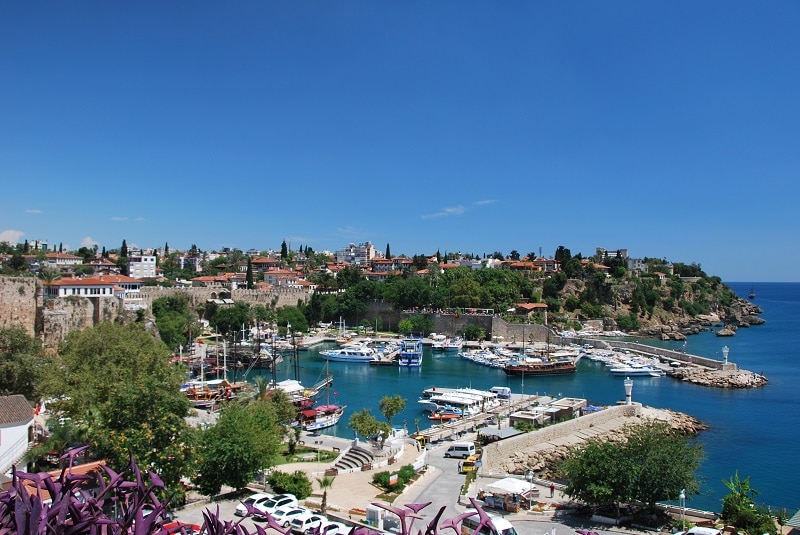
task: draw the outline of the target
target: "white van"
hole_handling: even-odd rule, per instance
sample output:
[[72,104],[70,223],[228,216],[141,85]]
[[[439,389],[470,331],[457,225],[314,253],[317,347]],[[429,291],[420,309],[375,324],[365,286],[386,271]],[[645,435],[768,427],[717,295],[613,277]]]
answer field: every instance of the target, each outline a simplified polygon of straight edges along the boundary
[[465,459],[470,456],[475,454],[476,449],[474,443],[470,442],[455,442],[445,451],[444,457],[448,458],[452,457]]

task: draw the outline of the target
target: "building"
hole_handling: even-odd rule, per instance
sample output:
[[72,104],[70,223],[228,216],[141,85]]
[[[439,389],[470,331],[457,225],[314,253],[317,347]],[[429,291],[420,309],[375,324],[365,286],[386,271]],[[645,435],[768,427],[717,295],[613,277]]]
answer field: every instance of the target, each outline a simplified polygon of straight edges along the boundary
[[19,395],[0,396],[0,473],[6,473],[15,463],[19,462],[34,442],[35,437],[34,414],[34,409],[24,396]]
[[339,264],[345,262],[363,267],[369,265],[376,256],[376,250],[370,242],[366,242],[358,245],[352,244],[336,252],[336,260]]
[[146,309],[146,305],[141,296],[141,280],[121,275],[100,275],[86,278],[64,278],[53,281],[44,285],[44,298],[62,298],[74,296],[85,297],[115,297],[123,300],[123,308],[130,310]]
[[156,256],[152,255],[134,255],[128,257],[128,272],[129,276],[138,279],[156,278]]

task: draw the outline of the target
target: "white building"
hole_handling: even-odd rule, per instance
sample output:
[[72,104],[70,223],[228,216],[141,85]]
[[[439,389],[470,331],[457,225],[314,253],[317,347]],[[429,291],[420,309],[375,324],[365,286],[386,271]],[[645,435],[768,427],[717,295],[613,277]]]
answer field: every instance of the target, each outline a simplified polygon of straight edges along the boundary
[[367,266],[376,256],[376,250],[370,242],[366,242],[358,245],[352,244],[336,252],[336,261],[339,263],[347,262],[351,264],[362,266]]
[[156,256],[152,255],[137,255],[128,257],[128,270],[129,276],[137,279],[154,278],[156,277]]
[[100,275],[100,276],[81,278],[63,278],[44,285],[44,298],[61,298],[73,296],[88,297],[115,297],[123,300],[124,309],[134,310],[147,307],[141,295],[141,280],[121,275]]
[[0,473],[5,473],[23,457],[34,440],[34,409],[23,395],[0,396]]

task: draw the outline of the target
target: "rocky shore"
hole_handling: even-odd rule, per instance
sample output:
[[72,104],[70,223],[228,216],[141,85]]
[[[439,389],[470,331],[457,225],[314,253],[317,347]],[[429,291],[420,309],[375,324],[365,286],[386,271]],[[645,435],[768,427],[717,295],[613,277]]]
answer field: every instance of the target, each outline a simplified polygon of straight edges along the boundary
[[[573,445],[559,445],[548,448],[543,443],[534,449],[524,449],[511,454],[501,465],[502,472],[510,474],[525,474],[529,470],[535,471],[538,477],[545,479],[557,479],[556,466],[565,459]],[[692,436],[709,427],[690,415],[665,409],[657,409],[644,406],[642,417],[637,421],[644,423],[652,419],[656,419],[669,422],[671,428],[683,434]],[[626,426],[609,430],[593,437],[597,439],[618,442],[625,440]],[[636,425],[634,422],[627,425]]]
[[739,299],[722,312],[692,317],[685,317],[671,316],[668,320],[641,328],[636,334],[643,337],[651,337],[666,341],[670,340],[681,341],[686,340],[687,336],[698,334],[703,331],[716,330],[717,336],[734,336],[738,328],[744,328],[765,323],[764,319],[758,315],[763,312],[761,308],[751,302],[744,299]]

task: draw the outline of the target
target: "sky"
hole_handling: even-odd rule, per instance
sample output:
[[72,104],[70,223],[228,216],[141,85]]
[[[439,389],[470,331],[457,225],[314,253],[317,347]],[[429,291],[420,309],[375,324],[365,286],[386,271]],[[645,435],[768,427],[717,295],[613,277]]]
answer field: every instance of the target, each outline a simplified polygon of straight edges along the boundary
[[800,4],[789,0],[760,3],[738,1],[500,2],[470,1],[175,1],[1,2],[0,16],[0,241],[44,240],[71,250],[84,245],[189,248],[279,249],[282,244],[334,251],[352,243],[371,242],[382,253],[388,244],[392,254],[532,252],[551,258],[560,245],[589,257],[597,247],[628,249],[630,255],[696,264],[725,281],[799,281],[798,202],[800,198]]

